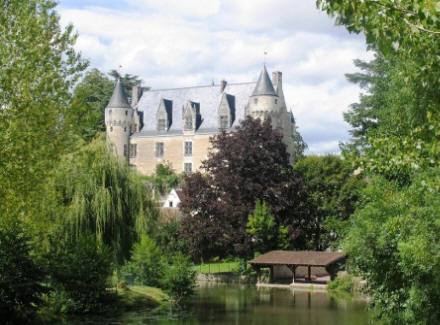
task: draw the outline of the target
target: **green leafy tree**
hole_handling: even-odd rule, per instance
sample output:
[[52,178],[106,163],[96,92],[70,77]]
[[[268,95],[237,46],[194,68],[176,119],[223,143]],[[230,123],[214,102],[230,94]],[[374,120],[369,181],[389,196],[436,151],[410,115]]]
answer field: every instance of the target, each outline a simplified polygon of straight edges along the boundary
[[182,182],[183,176],[176,174],[171,165],[168,163],[166,164],[160,164],[156,165],[155,173],[152,175],[145,178],[150,182],[152,186],[160,195],[164,195],[168,193],[171,189],[179,187]]
[[196,286],[196,272],[191,262],[188,257],[185,256],[181,253],[177,253],[172,262],[172,263],[165,268],[165,273],[162,281],[162,285],[165,290],[170,296],[173,303],[177,305],[182,305],[188,297],[192,295]]
[[109,279],[112,273],[112,254],[111,249],[98,242],[95,236],[91,235],[84,235],[74,241],[60,237],[54,237],[50,251],[47,255],[49,267],[50,281],[53,291],[51,295],[51,301],[56,311],[67,313],[82,313],[101,312],[106,308],[106,304],[110,299],[110,295],[107,289],[109,286]]
[[74,50],[76,38],[71,24],[62,29],[59,23],[59,17],[55,10],[56,2],[49,0],[30,0],[28,1],[0,1],[0,8],[0,181],[2,188],[0,195],[0,216],[5,217],[12,215],[26,217],[27,221],[37,222],[44,213],[41,198],[46,178],[57,163],[59,156],[71,147],[70,129],[64,117],[72,107],[70,90],[76,82],[87,65]]
[[139,242],[134,244],[130,261],[123,267],[123,272],[133,276],[136,283],[144,285],[155,286],[159,286],[161,280],[163,275],[163,267],[164,262],[161,250],[156,244],[154,240],[145,235],[142,235]]
[[42,294],[48,291],[42,284],[45,278],[45,274],[44,270],[31,254],[30,239],[20,223],[16,222],[10,223],[1,218],[0,223],[0,317],[5,324],[12,324],[25,323],[33,318],[33,313],[40,304]]
[[376,61],[371,63],[369,68],[352,80],[357,82],[366,76],[367,97],[361,98],[360,109],[350,116],[363,123],[373,116],[375,125],[366,127],[359,150],[344,147],[346,156],[355,166],[359,166],[371,181],[371,186],[367,189],[363,205],[357,210],[344,246],[351,256],[352,268],[369,281],[374,304],[380,316],[389,324],[425,324],[438,323],[439,317],[434,307],[438,304],[437,262],[438,258],[430,249],[438,244],[433,234],[436,229],[438,187],[435,180],[438,176],[437,167],[440,160],[440,123],[438,90],[440,85],[440,58],[438,54],[440,47],[440,13],[437,1],[347,0],[319,0],[318,5],[336,18],[337,23],[344,24],[349,31],[365,33],[368,46],[377,52]]
[[64,220],[67,232],[71,238],[79,238],[84,234],[94,234],[99,241],[109,246],[113,250],[118,264],[129,258],[133,243],[138,241],[140,234],[150,232],[154,229],[157,216],[157,211],[151,198],[151,194],[141,177],[131,170],[129,166],[119,160],[109,149],[105,142],[104,137],[99,137],[73,154],[67,155],[61,160],[54,176],[54,187],[56,191],[60,210],[59,215],[65,215]]
[[315,249],[319,250],[323,250],[331,246],[337,246],[340,239],[349,225],[349,218],[354,211],[360,194],[360,190],[365,186],[365,182],[360,177],[353,174],[353,169],[350,163],[334,155],[319,156],[313,155],[308,155],[297,162],[294,167],[297,172],[301,175],[308,189],[309,196],[314,205],[314,209],[313,213],[316,219],[317,227],[314,235],[315,239]]
[[378,314],[388,324],[435,324],[440,322],[440,313],[437,307],[440,302],[440,241],[438,237],[440,221],[440,171],[437,169],[418,173],[411,185],[403,188],[380,177],[374,177],[364,193],[362,208],[357,210],[352,219],[352,226],[349,231],[343,248],[350,257],[350,269],[368,281],[370,296]]
[[[141,86],[142,82],[142,81],[138,76],[129,74],[122,75],[119,71],[115,70],[111,70],[108,74],[110,76],[116,80],[116,79],[120,79],[125,93],[126,94],[129,101],[130,103],[131,101],[132,89],[133,86]],[[142,87],[143,89],[147,90],[150,88],[148,87]]]
[[74,129],[76,134],[87,141],[90,141],[99,131],[105,131],[104,118],[104,114],[105,108],[112,94],[114,83],[104,74],[95,68],[87,72],[83,79],[76,85],[73,92],[72,105],[73,109],[70,110],[67,117],[72,129]]
[[247,232],[252,235],[255,248],[261,253],[265,253],[271,250],[288,248],[289,244],[288,231],[285,226],[276,224],[275,216],[270,213],[265,201],[257,200],[255,206],[253,213],[249,215],[247,225]]

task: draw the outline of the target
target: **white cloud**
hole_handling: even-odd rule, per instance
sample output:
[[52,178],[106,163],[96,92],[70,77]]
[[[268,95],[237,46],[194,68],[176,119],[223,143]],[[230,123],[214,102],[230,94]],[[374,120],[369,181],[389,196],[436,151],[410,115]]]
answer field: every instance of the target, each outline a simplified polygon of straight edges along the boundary
[[358,36],[349,35],[342,27],[336,28],[326,14],[315,10],[315,1],[293,0],[212,0],[204,2],[197,0],[125,0],[126,5],[115,9],[100,6],[64,7],[62,0],[60,11],[63,25],[72,22],[79,33],[77,47],[93,65],[106,72],[122,65],[122,72],[139,75],[147,86],[162,88],[208,84],[213,80],[225,79],[229,82],[236,82],[256,80],[263,61],[263,52],[268,50],[267,63],[269,69],[282,71],[287,104],[292,107],[299,128],[310,148],[310,152],[332,152],[338,150],[337,142],[347,139],[349,126],[343,121],[342,112],[358,98],[359,89],[345,81],[344,73],[356,71],[351,61],[356,58],[370,58],[365,49],[364,41]]

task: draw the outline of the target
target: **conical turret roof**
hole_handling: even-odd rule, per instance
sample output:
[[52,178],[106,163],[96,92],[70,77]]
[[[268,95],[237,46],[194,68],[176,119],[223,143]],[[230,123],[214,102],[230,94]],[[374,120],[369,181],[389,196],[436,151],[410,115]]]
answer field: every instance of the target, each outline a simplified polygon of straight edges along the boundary
[[107,106],[107,108],[130,108],[130,106],[128,102],[127,97],[124,91],[121,83],[119,77],[118,79],[111,98]]
[[265,95],[270,95],[277,96],[272,83],[267,72],[266,67],[264,64],[255,88],[252,94],[252,96]]

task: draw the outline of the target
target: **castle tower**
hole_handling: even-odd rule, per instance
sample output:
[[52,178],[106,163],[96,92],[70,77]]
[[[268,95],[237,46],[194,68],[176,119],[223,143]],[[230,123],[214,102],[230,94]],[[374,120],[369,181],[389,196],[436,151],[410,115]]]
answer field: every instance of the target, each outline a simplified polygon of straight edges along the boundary
[[291,121],[291,113],[287,111],[282,85],[282,73],[278,71],[272,73],[273,80],[270,79],[265,65],[264,65],[259,77],[257,83],[253,92],[249,99],[249,102],[247,108],[247,114],[255,118],[265,119],[270,116],[273,128],[278,130],[283,136],[283,142],[286,144],[287,150],[291,157],[291,162],[293,162],[294,143],[293,136],[293,132],[295,128]]
[[278,127],[279,103],[279,97],[275,90],[267,72],[265,64],[264,65],[259,77],[256,85],[252,94],[249,99],[247,110],[247,114],[255,118],[265,119],[270,116],[272,120],[272,124],[274,127]]
[[134,111],[129,104],[121,83],[119,79],[118,79],[111,98],[105,110],[105,120],[107,139],[111,144],[113,151],[123,160],[128,161],[130,154],[130,135],[134,131],[135,124]]

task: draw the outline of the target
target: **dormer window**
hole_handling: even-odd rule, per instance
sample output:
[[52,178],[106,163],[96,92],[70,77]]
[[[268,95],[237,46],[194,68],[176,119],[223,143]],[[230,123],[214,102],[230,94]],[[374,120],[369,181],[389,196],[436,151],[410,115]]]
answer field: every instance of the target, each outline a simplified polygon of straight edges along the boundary
[[158,122],[158,131],[162,131],[166,130],[166,119],[159,119]]
[[170,127],[172,123],[172,101],[165,99],[161,98],[159,106],[158,109],[156,113],[156,122],[157,130],[160,131],[167,131]]
[[185,130],[192,130],[193,128],[193,120],[191,116],[189,116],[185,118],[185,124],[184,126]]
[[229,121],[228,116],[220,116],[220,127],[221,129],[225,129],[229,127]]

